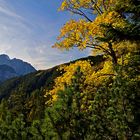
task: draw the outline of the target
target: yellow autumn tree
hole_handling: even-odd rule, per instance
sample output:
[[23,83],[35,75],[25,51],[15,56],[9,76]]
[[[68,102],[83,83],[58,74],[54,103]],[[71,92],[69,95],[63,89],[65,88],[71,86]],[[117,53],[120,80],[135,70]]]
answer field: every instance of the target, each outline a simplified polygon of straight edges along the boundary
[[[125,7],[129,7],[130,3],[131,0],[100,0],[64,0],[61,5],[60,10],[66,10],[72,12],[72,13],[80,15],[82,17],[78,20],[76,20],[72,19],[65,24],[62,28],[58,37],[58,42],[52,47],[55,47],[68,50],[73,47],[77,47],[81,50],[85,49],[86,48],[93,48],[92,50],[93,54],[104,54],[112,58],[112,62],[116,65],[118,57],[122,54],[122,48],[124,51],[124,46],[119,44],[118,46],[118,37],[115,33],[119,30],[124,30],[128,25],[129,27],[129,21],[122,12],[123,11],[118,11],[116,7],[123,5]],[[125,45],[125,49],[129,49],[130,45],[126,46]],[[109,30],[105,27],[112,28]],[[113,31],[114,29],[114,33],[112,33]]]
[[[88,87],[83,89],[85,90],[94,89],[90,87],[97,87],[107,78],[111,76],[112,78],[116,75],[115,66],[120,65],[127,65],[132,52],[134,52],[139,49],[139,40],[133,40],[133,36],[131,36],[131,31],[129,31],[133,25],[133,21],[128,18],[132,15],[125,15],[125,10],[123,13],[123,9],[128,9],[133,6],[134,6],[132,10],[136,7],[131,0],[64,0],[59,10],[65,11],[69,11],[73,13],[82,16],[78,20],[72,19],[67,22],[62,28],[58,37],[58,41],[54,44],[53,48],[54,47],[64,50],[62,49],[68,50],[74,47],[76,47],[82,50],[87,48],[91,48],[92,55],[101,54],[106,57],[106,61],[103,64],[102,68],[97,71],[94,70],[94,65],[92,68],[89,62],[85,62],[80,61],[65,67],[64,69],[65,73],[60,77],[55,80],[55,84],[54,89],[50,92],[53,96],[54,101],[57,97],[56,93],[60,90],[63,90],[65,84],[70,84],[73,75],[77,67],[80,66],[84,76],[83,88],[84,84]],[[128,32],[130,32],[130,36],[129,37]],[[125,31],[127,33],[127,37],[126,35]],[[118,9],[119,6],[119,11]]]

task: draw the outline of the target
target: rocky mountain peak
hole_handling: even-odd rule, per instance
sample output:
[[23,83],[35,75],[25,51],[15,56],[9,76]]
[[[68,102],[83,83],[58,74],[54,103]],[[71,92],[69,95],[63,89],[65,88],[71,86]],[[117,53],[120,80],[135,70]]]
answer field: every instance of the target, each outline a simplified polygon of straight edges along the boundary
[[[36,70],[32,65],[26,62],[25,62],[22,60],[16,58],[12,59],[10,59],[8,55],[4,54],[1,54],[0,57],[0,81],[3,81],[8,79],[12,77],[24,75],[32,72],[35,72]],[[11,72],[11,69],[15,70],[13,71],[15,72]]]

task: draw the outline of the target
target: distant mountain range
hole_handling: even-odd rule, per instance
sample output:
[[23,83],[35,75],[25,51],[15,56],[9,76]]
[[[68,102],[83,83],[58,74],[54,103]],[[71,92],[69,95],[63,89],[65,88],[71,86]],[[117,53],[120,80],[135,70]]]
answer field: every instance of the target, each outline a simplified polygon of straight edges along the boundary
[[10,59],[8,55],[4,54],[0,55],[0,82],[2,82],[13,77],[20,76],[33,72],[37,71],[36,70],[32,65],[26,62],[25,62],[22,60],[14,58],[15,59]]

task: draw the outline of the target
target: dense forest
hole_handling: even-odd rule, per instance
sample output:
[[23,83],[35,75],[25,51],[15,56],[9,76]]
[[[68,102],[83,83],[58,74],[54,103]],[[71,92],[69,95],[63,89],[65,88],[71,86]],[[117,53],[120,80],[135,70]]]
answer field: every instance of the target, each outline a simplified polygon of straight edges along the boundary
[[71,12],[77,16],[76,20],[72,19],[67,22],[62,28],[58,37],[58,40],[53,47],[66,50],[76,47],[81,51],[87,48],[91,49],[92,56],[85,58],[76,61],[61,65],[45,71],[38,71],[19,78],[14,78],[7,81],[0,85],[0,140],[52,140],[140,140],[140,39],[140,0],[63,0],[62,4],[59,10]]

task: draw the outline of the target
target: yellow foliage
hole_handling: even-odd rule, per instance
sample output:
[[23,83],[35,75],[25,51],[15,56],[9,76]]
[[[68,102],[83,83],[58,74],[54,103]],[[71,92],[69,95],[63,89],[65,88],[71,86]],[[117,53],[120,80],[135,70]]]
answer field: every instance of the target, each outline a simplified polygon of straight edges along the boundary
[[92,73],[92,67],[90,63],[91,62],[83,61],[78,61],[73,64],[68,65],[70,66],[64,66],[59,69],[63,70],[62,69],[66,72],[63,75],[57,78],[56,77],[54,88],[53,86],[53,90],[49,91],[49,94],[53,95],[53,100],[56,100],[57,96],[57,92],[60,90],[63,90],[64,88],[64,86],[65,84],[70,85],[75,72],[76,72],[78,66],[79,67],[81,68],[81,72],[83,73],[83,77],[81,78],[85,78],[88,76],[86,75],[91,75]]
[[66,10],[70,8],[78,9],[83,8],[87,9],[88,8],[92,9],[93,11],[94,12],[98,11],[95,9],[99,7],[99,8],[103,10],[101,11],[105,11],[110,8],[110,6],[115,4],[116,2],[117,4],[117,0],[64,0],[62,3],[60,8],[58,9],[61,10]]
[[111,61],[106,61],[104,64],[103,68],[97,71],[98,72],[93,71],[93,73],[87,77],[86,78],[86,83],[92,87],[95,86],[97,87],[102,84],[102,83],[106,78],[110,77],[114,77],[115,76],[115,72],[113,68],[113,63],[112,65]]
[[76,9],[81,8],[82,7],[87,8],[91,7],[92,3],[91,4],[91,0],[64,0],[62,3],[60,8],[58,9],[60,10],[64,11],[62,10],[68,10],[66,9],[71,7],[71,6]]
[[97,53],[106,53],[105,50],[109,51],[108,43],[100,42],[95,38],[100,37],[105,37],[105,34],[106,30],[101,26],[99,25],[104,24],[110,24],[115,28],[123,28],[125,27],[127,23],[124,20],[118,13],[114,11],[109,11],[111,12],[106,12],[103,14],[97,17],[96,18],[94,21],[90,22],[83,19],[77,20],[79,21],[73,20],[71,20],[66,23],[63,27],[60,32],[60,34],[58,37],[58,42],[52,47],[56,47],[60,49],[64,49],[68,50],[73,47],[77,46],[79,49],[80,50],[86,49],[88,47],[93,47],[93,51],[94,51]]
[[[81,18],[78,20],[73,20],[73,19],[69,21],[64,25],[60,31],[60,35],[58,37],[58,41],[52,46],[63,50],[65,49],[68,50],[73,47],[78,47],[79,50],[82,50],[88,48],[86,47],[92,48],[91,50],[94,55],[100,54],[104,54],[110,56],[108,57],[113,57],[111,51],[113,50],[116,55],[117,60],[120,56],[124,47],[124,45],[126,50],[134,50],[135,46],[135,45],[129,42],[125,41],[117,43],[112,43],[112,40],[110,39],[106,41],[105,41],[100,38],[106,38],[108,30],[103,26],[101,25],[110,25],[115,29],[120,29],[120,30],[124,28],[128,25],[128,21],[123,17],[121,13],[114,9],[118,6],[121,6],[121,4],[125,5],[126,7],[128,6],[130,1],[128,0],[95,0],[63,0],[60,10],[67,10],[72,11],[77,14],[78,13],[82,10],[83,14],[83,18]],[[95,16],[89,20],[84,15],[88,16],[87,12],[90,12],[92,16]],[[110,48],[110,43],[112,46],[111,50]],[[99,14],[93,14],[95,13],[93,12],[97,13]]]
[[[94,90],[95,91],[97,87],[101,85],[102,83],[106,78],[111,76],[112,78],[114,75],[114,73],[113,66],[110,61],[106,61],[103,66],[103,68],[97,71],[94,70],[94,67],[92,67],[89,61],[78,61],[74,63],[69,65],[70,66],[64,66],[59,69],[61,70],[63,69],[65,73],[61,76],[55,79],[55,84],[52,90],[51,91],[47,91],[47,95],[48,93],[52,95],[52,101],[55,101],[57,99],[57,95],[58,91],[63,90],[64,90],[65,85],[71,85],[72,80],[77,69],[77,67],[80,67],[80,71],[82,72],[81,82],[81,86],[80,87],[82,90],[83,95],[84,94],[89,93],[91,92],[92,94]],[[89,94],[88,96],[90,96]]]
[[113,46],[114,50],[119,52],[120,53],[134,52],[139,49],[140,49],[140,47],[139,42],[136,42],[132,41],[134,42],[131,41],[125,40],[117,43],[113,43]]

